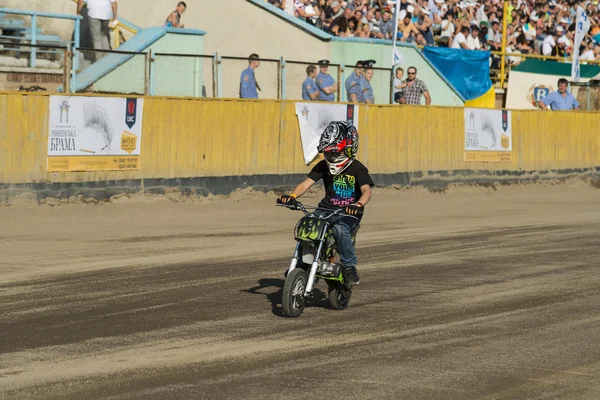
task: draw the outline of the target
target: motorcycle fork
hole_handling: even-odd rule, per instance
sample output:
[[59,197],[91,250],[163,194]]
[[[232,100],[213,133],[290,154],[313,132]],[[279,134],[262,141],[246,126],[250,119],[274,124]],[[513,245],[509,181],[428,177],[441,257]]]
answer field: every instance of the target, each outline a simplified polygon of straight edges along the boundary
[[297,242],[293,257],[290,262],[290,264],[288,270],[288,275],[295,269],[299,260],[300,252],[300,242]]
[[321,253],[325,240],[324,238],[329,226],[328,223],[324,223],[318,239],[319,243],[310,271],[305,291],[305,296],[308,296],[312,292],[314,285],[315,278]]

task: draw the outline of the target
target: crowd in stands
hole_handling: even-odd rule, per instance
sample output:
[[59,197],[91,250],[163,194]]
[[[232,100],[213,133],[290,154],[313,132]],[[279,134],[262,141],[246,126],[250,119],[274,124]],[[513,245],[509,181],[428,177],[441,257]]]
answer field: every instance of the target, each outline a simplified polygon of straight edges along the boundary
[[[401,4],[398,28],[398,40],[422,46],[441,46],[466,49],[500,51],[502,44],[503,0],[400,0]],[[579,51],[583,60],[600,60],[600,8],[597,0],[576,1],[544,0],[509,0],[506,43],[508,53],[535,54],[567,58],[573,55],[576,9],[579,4],[590,18],[591,28]],[[267,0],[272,4],[330,34],[341,37],[392,39],[394,31],[394,2],[388,0]],[[522,57],[507,57],[509,63],[518,63]]]

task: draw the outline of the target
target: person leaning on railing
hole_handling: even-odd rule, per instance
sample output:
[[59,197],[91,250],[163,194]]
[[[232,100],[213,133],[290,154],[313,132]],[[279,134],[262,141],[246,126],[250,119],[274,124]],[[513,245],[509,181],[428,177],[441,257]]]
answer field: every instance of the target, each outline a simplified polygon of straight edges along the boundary
[[181,16],[185,11],[188,5],[182,1],[177,4],[176,8],[168,17],[165,22],[165,26],[173,28],[183,28],[186,26],[181,23]]
[[317,74],[317,68],[313,65],[309,65],[306,70],[307,77],[306,78],[302,85],[302,100],[309,101],[313,101],[317,100],[320,94],[319,89],[315,81]]
[[573,95],[567,91],[568,83],[566,79],[562,78],[557,81],[558,90],[549,94],[542,99],[538,104],[541,109],[546,110],[550,107],[553,111],[560,110],[580,110],[580,105]]

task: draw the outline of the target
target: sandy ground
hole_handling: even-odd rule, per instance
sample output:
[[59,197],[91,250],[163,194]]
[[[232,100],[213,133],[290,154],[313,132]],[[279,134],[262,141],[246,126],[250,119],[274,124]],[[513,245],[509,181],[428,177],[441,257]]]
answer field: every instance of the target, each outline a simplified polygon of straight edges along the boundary
[[[600,276],[598,272],[600,221],[600,191],[578,180],[560,184],[505,186],[495,188],[453,187],[440,194],[421,189],[376,189],[357,240],[362,280],[347,311],[330,310],[320,283],[314,299],[300,319],[281,318],[280,303],[283,274],[294,247],[292,229],[300,214],[274,207],[274,195],[242,191],[228,198],[120,197],[110,203],[37,205],[24,198],[0,209],[0,398],[145,398],[317,398],[498,399],[600,399],[600,349],[597,338],[600,327]],[[304,202],[316,204],[316,194]]]

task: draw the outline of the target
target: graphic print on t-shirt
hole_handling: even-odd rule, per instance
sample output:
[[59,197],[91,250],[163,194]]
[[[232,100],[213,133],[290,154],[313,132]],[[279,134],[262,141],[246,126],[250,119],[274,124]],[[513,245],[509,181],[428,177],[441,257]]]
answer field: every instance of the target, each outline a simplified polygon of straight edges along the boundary
[[346,206],[354,203],[355,186],[356,180],[354,176],[350,175],[334,175],[333,178],[333,195],[331,199],[332,204],[336,206]]

